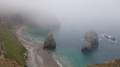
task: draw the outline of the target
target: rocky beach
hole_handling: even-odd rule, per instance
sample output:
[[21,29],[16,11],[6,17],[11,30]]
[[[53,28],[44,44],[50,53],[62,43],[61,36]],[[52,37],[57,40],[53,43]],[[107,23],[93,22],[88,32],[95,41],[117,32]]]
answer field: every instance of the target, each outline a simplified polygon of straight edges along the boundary
[[43,49],[43,44],[34,40],[28,36],[25,32],[25,30],[28,28],[25,26],[20,27],[17,31],[17,35],[19,39],[27,50],[26,56],[27,54],[26,62],[27,66],[30,67],[60,67],[60,65],[57,60],[57,63],[53,58],[53,56],[51,52]]

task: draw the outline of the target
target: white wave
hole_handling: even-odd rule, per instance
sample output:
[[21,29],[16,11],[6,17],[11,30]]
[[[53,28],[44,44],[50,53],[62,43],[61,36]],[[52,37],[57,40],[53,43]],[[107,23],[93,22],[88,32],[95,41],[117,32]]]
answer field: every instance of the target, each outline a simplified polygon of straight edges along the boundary
[[58,65],[61,67],[63,67],[61,63],[57,60],[56,60]]
[[53,53],[53,58],[57,63],[60,67],[64,67],[63,66],[59,61],[57,58],[58,57],[54,54]]

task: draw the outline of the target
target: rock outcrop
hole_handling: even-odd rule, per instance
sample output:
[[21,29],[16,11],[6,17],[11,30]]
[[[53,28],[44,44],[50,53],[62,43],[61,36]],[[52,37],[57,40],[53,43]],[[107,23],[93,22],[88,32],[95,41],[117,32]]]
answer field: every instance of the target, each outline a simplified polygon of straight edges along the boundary
[[97,33],[93,31],[88,31],[90,32],[86,32],[84,39],[85,37],[85,41],[83,45],[81,50],[83,51],[81,52],[87,52],[92,50],[96,48],[97,48],[99,43],[98,42],[98,38]]
[[56,47],[56,43],[53,36],[52,32],[49,32],[48,36],[47,37],[44,42],[44,49],[55,49]]
[[86,67],[120,67],[120,59],[115,59],[117,60],[111,60],[111,61],[98,64],[93,65],[89,65]]

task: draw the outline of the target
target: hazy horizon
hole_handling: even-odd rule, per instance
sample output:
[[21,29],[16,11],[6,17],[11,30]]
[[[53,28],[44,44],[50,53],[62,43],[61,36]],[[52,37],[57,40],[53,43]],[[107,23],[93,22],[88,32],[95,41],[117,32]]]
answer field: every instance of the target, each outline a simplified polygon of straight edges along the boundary
[[[109,29],[117,29],[119,27],[120,21],[119,16],[120,18],[120,7],[119,0],[92,0],[88,1],[82,0],[39,0],[33,1],[35,0],[16,1],[10,0],[12,1],[7,0],[5,1],[0,1],[0,12],[7,13],[20,13],[25,15],[26,13],[26,17],[32,17],[32,19],[36,21],[37,25],[38,24],[42,23],[42,22],[41,19],[47,21],[43,23],[48,24],[54,24],[51,19],[53,18],[58,21],[56,22],[64,23],[68,23],[68,25],[72,25],[75,24],[80,26],[80,28],[86,28],[91,29],[100,27],[104,29],[108,28]],[[34,21],[33,23],[35,23]]]

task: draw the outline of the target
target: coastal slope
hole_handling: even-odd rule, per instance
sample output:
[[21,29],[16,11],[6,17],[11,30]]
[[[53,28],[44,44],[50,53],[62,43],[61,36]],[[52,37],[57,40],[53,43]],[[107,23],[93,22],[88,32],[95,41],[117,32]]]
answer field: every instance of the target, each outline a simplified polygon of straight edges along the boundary
[[89,65],[86,67],[120,67],[120,59],[115,59],[117,60],[111,60],[111,61],[98,64],[93,65]]
[[0,64],[4,66],[3,67],[5,66],[3,65],[9,65],[6,67],[10,67],[12,65],[14,67],[24,67],[25,65],[24,54],[26,51],[25,47],[24,47],[15,35],[15,33],[14,35],[12,31],[11,33],[11,31],[7,26],[6,24],[2,23],[0,23],[0,43],[1,47],[0,45],[1,50],[0,48],[1,55],[0,60]]

